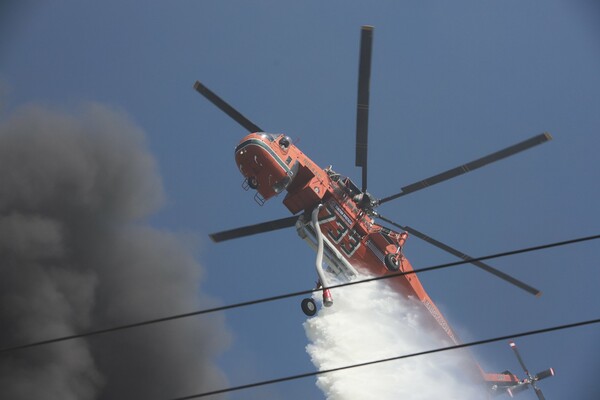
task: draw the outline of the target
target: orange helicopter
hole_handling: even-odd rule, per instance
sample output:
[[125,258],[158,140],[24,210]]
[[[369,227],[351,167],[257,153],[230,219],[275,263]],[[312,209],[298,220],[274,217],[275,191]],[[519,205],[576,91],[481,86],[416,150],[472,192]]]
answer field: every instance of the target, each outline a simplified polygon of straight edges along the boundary
[[[323,306],[331,307],[334,300],[329,288],[332,279],[347,281],[363,276],[382,276],[413,271],[413,267],[403,253],[403,247],[410,234],[462,259],[536,296],[541,296],[540,291],[411,227],[398,224],[375,211],[379,205],[471,171],[546,142],[552,139],[548,133],[543,133],[468,163],[404,187],[398,193],[379,199],[367,192],[367,155],[369,96],[373,27],[364,25],[361,30],[356,131],[356,166],[362,167],[362,184],[360,188],[348,178],[337,173],[331,167],[321,168],[308,157],[284,134],[268,134],[197,80],[193,87],[207,99],[250,132],[235,149],[236,164],[244,178],[243,189],[256,191],[254,198],[261,207],[267,200],[287,191],[283,202],[293,216],[211,234],[211,240],[218,242],[295,226],[298,233],[316,252],[317,289],[322,290]],[[405,296],[419,300],[426,310],[431,328],[458,345],[459,341],[449,324],[423,287],[416,274],[407,274],[388,279],[390,285]],[[510,396],[532,386],[539,398],[543,399],[542,393],[535,385],[535,381],[554,375],[552,368],[531,376],[525,368],[515,346],[510,343],[528,377],[522,380],[508,371],[501,373],[487,373],[476,363],[476,369],[494,395],[506,393]],[[312,298],[302,299],[301,308],[307,316],[316,315],[317,307]],[[376,223],[377,218],[401,230],[396,231]]]

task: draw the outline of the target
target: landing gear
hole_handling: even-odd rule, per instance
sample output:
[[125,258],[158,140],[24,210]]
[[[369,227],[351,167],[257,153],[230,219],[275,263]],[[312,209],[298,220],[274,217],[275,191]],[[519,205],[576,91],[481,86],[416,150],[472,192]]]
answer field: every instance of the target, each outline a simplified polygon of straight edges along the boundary
[[317,311],[317,307],[313,299],[311,298],[306,298],[302,300],[301,305],[302,310],[304,314],[310,317],[315,315]]
[[399,270],[400,264],[400,255],[392,253],[385,255],[384,262],[386,267],[389,271],[396,272]]
[[249,177],[248,180],[248,186],[252,189],[256,190],[258,187],[258,182],[256,178],[254,177]]

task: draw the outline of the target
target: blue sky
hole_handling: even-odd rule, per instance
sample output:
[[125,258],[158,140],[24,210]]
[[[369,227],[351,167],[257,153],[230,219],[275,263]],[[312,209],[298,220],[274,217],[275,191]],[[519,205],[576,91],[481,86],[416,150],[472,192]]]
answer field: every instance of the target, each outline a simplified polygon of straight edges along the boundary
[[[205,270],[201,290],[224,304],[311,288],[315,279],[313,254],[291,230],[215,245],[208,240],[207,233],[290,215],[277,198],[260,208],[241,187],[242,179],[233,162],[233,148],[247,132],[191,89],[195,80],[200,80],[265,130],[288,133],[302,150],[322,167],[332,164],[335,170],[359,180],[360,172],[354,165],[354,134],[360,25],[375,25],[372,72],[369,155],[369,191],[379,198],[397,192],[401,187],[546,131],[553,135],[554,141],[470,174],[385,204],[378,211],[401,224],[412,226],[471,255],[477,256],[599,233],[600,217],[597,205],[600,194],[600,7],[594,1],[326,1],[165,1],[110,1],[90,3],[59,0],[51,2],[29,1],[0,9],[0,119],[29,102],[71,112],[87,102],[100,102],[123,111],[144,130],[163,179],[167,198],[164,207],[151,218],[153,226],[196,237],[198,259]],[[594,318],[600,315],[598,245],[593,242],[497,260],[489,263],[545,292],[537,299],[473,267],[463,267],[421,275],[424,286],[465,342]],[[306,353],[299,298],[227,312],[225,318],[234,339],[231,347],[218,361],[233,385],[314,370]],[[541,384],[548,399],[591,398],[599,393],[593,378],[599,371],[600,329],[594,326],[516,340],[531,371],[554,366],[558,376]],[[311,378],[233,394],[229,398],[305,399],[322,397]],[[507,344],[495,343],[472,350],[486,369],[521,371]],[[404,249],[416,269],[453,260],[450,256],[412,237]],[[529,392],[522,399],[536,398]]]

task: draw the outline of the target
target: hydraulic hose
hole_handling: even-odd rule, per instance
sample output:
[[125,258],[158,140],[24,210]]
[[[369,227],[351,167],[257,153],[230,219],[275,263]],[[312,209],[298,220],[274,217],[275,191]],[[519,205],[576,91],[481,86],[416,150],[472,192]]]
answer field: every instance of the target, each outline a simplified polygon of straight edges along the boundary
[[326,290],[328,287],[322,265],[323,258],[324,244],[322,234],[319,223],[318,219],[318,215],[319,211],[322,206],[320,203],[312,212],[311,219],[313,229],[314,229],[317,240],[317,247],[316,268],[319,278],[324,290]]

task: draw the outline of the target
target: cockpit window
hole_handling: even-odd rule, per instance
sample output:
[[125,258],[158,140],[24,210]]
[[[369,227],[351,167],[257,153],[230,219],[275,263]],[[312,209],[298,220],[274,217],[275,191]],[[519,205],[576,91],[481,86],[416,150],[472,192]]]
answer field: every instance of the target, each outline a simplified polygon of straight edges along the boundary
[[272,185],[272,188],[274,192],[278,194],[288,187],[297,173],[299,166],[298,162],[296,161],[293,166],[284,178]]
[[288,136],[284,136],[279,140],[279,144],[282,149],[287,150],[291,142],[291,140]]
[[292,178],[289,176],[287,176],[281,180],[273,185],[272,186],[273,191],[278,194],[279,193],[283,191],[291,182]]

